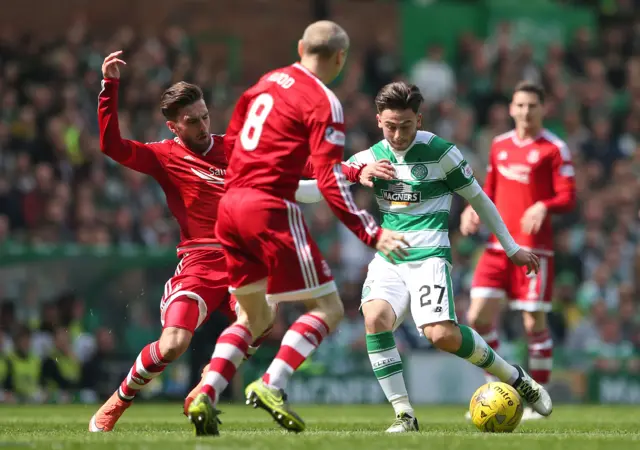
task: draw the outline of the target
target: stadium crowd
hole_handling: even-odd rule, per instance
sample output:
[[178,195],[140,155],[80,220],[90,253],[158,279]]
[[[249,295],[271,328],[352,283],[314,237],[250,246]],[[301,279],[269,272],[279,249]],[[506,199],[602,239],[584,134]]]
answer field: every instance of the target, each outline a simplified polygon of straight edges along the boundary
[[[541,82],[547,91],[547,127],[568,143],[576,168],[580,204],[574,213],[557,218],[556,287],[554,311],[551,315],[554,337],[569,364],[585,364],[582,355],[594,355],[602,368],[618,368],[622,363],[638,369],[636,357],[640,351],[640,326],[637,297],[640,251],[638,205],[640,185],[640,28],[605,28],[598,39],[582,28],[568,46],[551,45],[544,61],[535,61],[531,47],[511,45],[509,24],[504,24],[485,42],[471,35],[461,36],[457,53],[446,59],[442,47],[434,43],[411,69],[403,73],[396,38],[382,32],[369,49],[353,50],[346,74],[334,89],[344,105],[347,128],[347,157],[380,139],[372,97],[381,86],[397,78],[416,83],[426,96],[423,127],[457,144],[482,180],[492,138],[512,128],[507,108],[512,87],[522,78]],[[163,194],[153,180],[115,164],[100,153],[96,115],[102,60],[108,52],[122,48],[127,65],[122,74],[120,124],[123,136],[146,142],[172,137],[157,106],[162,90],[170,84],[183,79],[202,85],[211,114],[212,132],[223,133],[237,94],[252,80],[232,79],[224,67],[213,67],[201,61],[195,43],[181,27],[168,27],[162,36],[144,37],[124,26],[106,39],[92,36],[87,24],[79,20],[60,39],[44,41],[0,30],[0,249],[6,244],[85,244],[103,246],[175,246],[178,229],[166,209]],[[21,392],[12,358],[30,353],[38,361],[40,379],[29,381],[47,387],[98,389],[82,381],[99,377],[83,376],[82,366],[100,370],[85,362],[113,352],[114,339],[105,328],[86,327],[82,301],[70,295],[42,305],[39,318],[17,299],[6,298],[0,311],[0,379],[11,391]],[[324,203],[304,208],[309,225],[337,277],[348,313],[340,332],[331,339],[337,346],[364,347],[364,331],[358,311],[361,286],[371,254],[336,219]],[[472,271],[483,238],[466,239],[453,230],[454,278],[458,317],[463,321]],[[519,322],[506,313],[502,332],[514,342],[522,335]],[[355,187],[357,204],[375,210],[375,201],[370,191]],[[404,347],[426,346],[407,325],[403,334]],[[456,223],[463,205],[459,202],[453,209],[452,220]],[[88,329],[96,331],[95,340],[82,341]],[[152,319],[158,304],[148,301]]]

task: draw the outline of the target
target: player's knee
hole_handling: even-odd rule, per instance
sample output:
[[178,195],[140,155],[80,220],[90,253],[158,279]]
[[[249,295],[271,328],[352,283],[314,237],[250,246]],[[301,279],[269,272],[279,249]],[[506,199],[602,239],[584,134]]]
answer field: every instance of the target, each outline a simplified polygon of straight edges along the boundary
[[172,361],[176,359],[184,353],[190,345],[192,334],[190,331],[182,328],[169,327],[164,330],[159,342],[160,351],[165,360]]
[[321,297],[314,302],[316,306],[312,310],[311,312],[321,318],[326,323],[330,330],[334,330],[340,322],[344,315],[344,306],[341,299],[335,291],[334,293]]
[[242,309],[244,308],[239,309],[236,323],[237,323],[246,327],[251,331],[252,336],[259,337],[272,326],[275,318],[275,308],[271,306],[264,301],[252,303],[250,308]]
[[448,322],[442,322],[425,325],[423,328],[423,332],[426,338],[438,349],[449,352],[456,352],[460,347],[460,333],[456,325],[452,322],[446,321]]
[[364,319],[366,333],[371,334],[392,331],[395,320],[395,315],[390,305],[386,302],[382,300],[373,300],[363,304],[362,308]]
[[546,312],[542,311],[523,311],[523,323],[525,330],[528,334],[531,334],[543,331],[547,328]]
[[486,317],[476,312],[468,311],[467,316],[467,321],[470,327],[480,332],[484,330],[492,327],[493,322],[493,318]]
[[485,298],[475,299],[472,298],[470,307],[467,312],[467,321],[472,328],[476,329],[481,329],[491,327],[496,320],[496,316],[499,311],[492,303],[497,303],[499,308],[499,299],[483,299]]
[[344,306],[339,297],[337,302],[333,302],[324,309],[323,311],[325,315],[325,321],[331,330],[334,330],[343,318],[344,316]]

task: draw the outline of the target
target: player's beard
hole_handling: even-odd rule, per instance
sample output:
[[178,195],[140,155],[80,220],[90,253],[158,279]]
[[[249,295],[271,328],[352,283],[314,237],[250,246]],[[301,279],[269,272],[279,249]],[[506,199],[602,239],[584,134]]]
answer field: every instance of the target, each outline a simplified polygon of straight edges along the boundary
[[194,139],[184,140],[186,147],[196,153],[203,153],[208,150],[211,144],[211,139],[212,139],[211,135],[207,135],[205,139]]

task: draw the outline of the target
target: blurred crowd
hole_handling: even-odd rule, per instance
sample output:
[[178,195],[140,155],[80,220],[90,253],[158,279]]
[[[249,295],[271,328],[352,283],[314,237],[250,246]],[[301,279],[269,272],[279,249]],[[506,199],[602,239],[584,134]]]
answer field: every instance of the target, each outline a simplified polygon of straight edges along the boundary
[[5,301],[0,304],[0,403],[25,402],[53,402],[62,403],[74,401],[90,402],[109,394],[113,388],[113,380],[109,373],[114,371],[110,366],[118,363],[114,338],[110,330],[98,326],[90,333],[91,321],[86,318],[84,301],[72,293],[65,293],[42,305],[38,315],[20,323],[14,302]]
[[[435,42],[409,70],[402,70],[398,39],[382,30],[367,48],[353,49],[345,74],[334,88],[344,106],[348,128],[346,157],[371,145],[382,137],[376,125],[373,97],[381,86],[399,78],[418,84],[426,98],[423,127],[458,145],[482,182],[492,138],[512,128],[508,112],[511,88],[522,78],[540,82],[547,90],[547,127],[567,142],[576,166],[579,206],[573,213],[553,219],[557,227],[556,286],[554,311],[550,316],[555,340],[567,355],[594,355],[603,367],[618,367],[634,359],[640,349],[637,292],[639,246],[640,146],[640,25],[602,28],[598,36],[580,28],[568,44],[552,44],[541,61],[527,44],[513,46],[510,25],[505,22],[483,41],[470,34],[461,36],[456,53],[450,56]],[[212,116],[212,133],[223,133],[237,94],[252,81],[232,78],[224,67],[214,67],[200,57],[196,45],[182,28],[173,25],[156,36],[143,36],[127,26],[106,37],[91,36],[87,22],[77,21],[59,39],[43,40],[0,29],[0,250],[7,244],[86,244],[100,246],[174,246],[178,239],[178,228],[166,209],[163,193],[152,179],[121,167],[100,153],[96,115],[102,60],[111,50],[124,49],[120,102],[120,124],[123,137],[150,142],[172,137],[157,106],[162,90],[170,84],[184,79],[201,85]],[[2,360],[0,378],[15,390],[20,377],[10,376],[11,359],[30,350],[42,365],[41,386],[71,382],[83,387],[83,363],[114,346],[107,329],[99,329],[89,345],[82,346],[82,332],[73,331],[64,299],[42,305],[39,321],[18,326],[10,312],[21,305],[16,300],[6,300],[0,312]],[[364,333],[358,310],[361,286],[371,254],[337,221],[324,203],[304,208],[309,226],[337,276],[348,312],[340,333],[331,338],[337,348],[362,348]],[[454,277],[458,317],[464,320],[472,271],[486,234],[470,240],[453,231]],[[503,337],[516,342],[522,335],[518,317],[505,313]],[[372,192],[354,187],[356,201],[360,207],[376,210]],[[401,330],[403,347],[425,346],[409,325]],[[458,200],[454,205],[451,229],[455,230],[463,204]],[[74,356],[66,369],[57,366],[65,354]],[[156,299],[148,299],[152,320],[157,307]],[[573,365],[571,356],[563,360]]]

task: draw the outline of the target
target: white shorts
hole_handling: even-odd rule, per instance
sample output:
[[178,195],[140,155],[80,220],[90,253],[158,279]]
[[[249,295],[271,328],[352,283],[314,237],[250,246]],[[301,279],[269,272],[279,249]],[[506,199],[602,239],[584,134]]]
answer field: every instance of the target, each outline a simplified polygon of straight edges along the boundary
[[377,254],[369,265],[366,280],[363,287],[361,304],[377,299],[385,300],[390,304],[396,315],[394,330],[402,323],[409,308],[415,323],[419,330],[425,325],[438,322],[449,321],[458,322],[455,314],[454,299],[449,264],[446,260],[438,258],[432,258],[422,261],[396,264],[392,264]]

